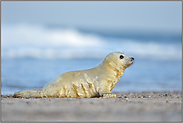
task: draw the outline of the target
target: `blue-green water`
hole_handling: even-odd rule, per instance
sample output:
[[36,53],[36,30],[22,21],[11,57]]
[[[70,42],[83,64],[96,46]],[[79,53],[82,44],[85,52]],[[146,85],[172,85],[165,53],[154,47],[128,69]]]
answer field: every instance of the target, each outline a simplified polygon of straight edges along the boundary
[[[10,59],[1,61],[1,90],[2,94],[12,94],[17,91],[31,89],[33,88],[38,89],[42,87],[50,81],[59,75],[65,72],[70,71],[83,69],[87,69],[95,66],[99,64],[103,59],[81,59],[67,60],[61,59],[53,60],[49,60],[27,59],[22,59]],[[167,61],[145,60],[135,58],[134,64],[128,68],[126,70],[119,82],[113,90],[118,92],[135,91],[180,91],[182,86],[182,75],[181,71],[182,65],[181,61]]]

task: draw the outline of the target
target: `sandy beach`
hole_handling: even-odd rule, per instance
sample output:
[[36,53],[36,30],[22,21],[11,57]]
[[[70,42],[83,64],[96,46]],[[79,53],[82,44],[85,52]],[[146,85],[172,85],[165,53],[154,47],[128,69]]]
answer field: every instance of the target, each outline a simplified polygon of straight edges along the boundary
[[136,121],[181,121],[181,115],[182,113],[181,108],[182,98],[181,96],[182,92],[146,92],[132,93],[117,93],[117,98],[14,98],[10,95],[1,95],[1,103],[2,121],[78,121],[76,122],[83,121],[81,122],[88,121],[116,121],[114,122]]

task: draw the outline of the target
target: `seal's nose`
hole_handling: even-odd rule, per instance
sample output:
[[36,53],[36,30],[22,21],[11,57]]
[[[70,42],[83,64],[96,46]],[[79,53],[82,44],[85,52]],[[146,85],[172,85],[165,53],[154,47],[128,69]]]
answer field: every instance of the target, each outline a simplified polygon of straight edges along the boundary
[[131,61],[135,60],[133,59],[135,58],[131,57]]

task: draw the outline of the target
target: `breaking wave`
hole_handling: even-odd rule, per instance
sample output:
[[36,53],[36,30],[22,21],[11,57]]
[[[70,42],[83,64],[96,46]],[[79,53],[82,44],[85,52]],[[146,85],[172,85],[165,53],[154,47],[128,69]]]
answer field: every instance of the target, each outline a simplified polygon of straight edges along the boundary
[[84,33],[79,31],[75,29],[67,28],[57,28],[52,29],[41,26],[34,25],[20,24],[21,25],[12,26],[2,25],[1,34],[2,38],[1,39],[1,58],[26,58],[49,59],[53,59],[64,58],[68,59],[79,58],[103,58],[109,53],[115,51],[121,51],[128,55],[140,58],[144,58],[162,60],[182,60],[182,46],[181,42],[170,43],[154,41],[150,42],[151,41],[142,41],[129,39],[117,38],[110,38],[104,37],[90,33]]

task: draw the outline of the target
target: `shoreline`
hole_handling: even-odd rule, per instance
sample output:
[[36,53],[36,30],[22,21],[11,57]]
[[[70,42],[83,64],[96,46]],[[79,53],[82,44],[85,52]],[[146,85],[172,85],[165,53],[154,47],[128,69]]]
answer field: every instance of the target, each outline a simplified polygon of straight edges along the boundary
[[2,121],[61,121],[104,121],[102,122],[109,121],[116,121],[120,122],[131,121],[181,121],[181,117],[182,113],[181,109],[182,97],[182,92],[175,91],[173,92],[120,92],[116,93],[116,98],[101,98],[103,97],[97,98],[14,98],[10,95],[1,95],[2,113]]
[[[113,91],[110,93],[114,93],[119,95],[122,94],[135,93],[180,93],[183,91],[177,91],[171,90],[173,91]],[[2,91],[1,93],[1,99],[3,97],[4,98],[8,97],[13,98],[12,96],[14,95],[12,93],[8,93],[2,94]],[[27,89],[30,90],[32,89]],[[24,91],[23,89],[22,91]],[[17,90],[16,92],[18,92]],[[41,88],[40,87],[40,89],[41,89]],[[26,90],[26,89],[25,88],[25,90]],[[14,91],[14,93],[15,93],[15,92]]]

